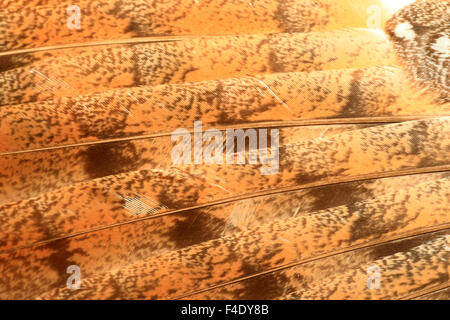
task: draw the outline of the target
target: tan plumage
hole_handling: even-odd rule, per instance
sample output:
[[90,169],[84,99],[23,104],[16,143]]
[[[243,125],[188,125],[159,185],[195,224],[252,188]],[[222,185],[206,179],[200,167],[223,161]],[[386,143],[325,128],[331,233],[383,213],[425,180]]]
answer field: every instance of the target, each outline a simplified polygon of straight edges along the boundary
[[[410,75],[398,42],[393,46],[380,30],[365,29],[364,9],[381,1],[364,1],[358,5],[349,1],[229,1],[221,8],[216,0],[200,1],[183,0],[175,9],[172,1],[136,1],[132,3],[111,0],[79,2],[87,7],[80,32],[64,30],[66,2],[44,0],[0,6],[0,17],[16,7],[27,9],[10,15],[0,26],[11,30],[8,38],[1,39],[0,67],[0,253],[0,299],[448,299],[450,226],[450,105]],[[192,131],[195,120],[202,120],[203,129],[256,129],[279,130],[279,166],[277,174],[261,175],[262,164],[232,164],[174,164],[170,154],[177,142],[170,135],[179,127]],[[78,265],[82,273],[81,289],[73,291],[66,286],[69,265]],[[372,291],[368,286],[368,268],[375,265],[381,273],[381,287]],[[20,20],[33,21],[35,29],[19,38]],[[225,13],[218,24],[211,17],[217,13]],[[150,10],[155,20],[149,22]]]

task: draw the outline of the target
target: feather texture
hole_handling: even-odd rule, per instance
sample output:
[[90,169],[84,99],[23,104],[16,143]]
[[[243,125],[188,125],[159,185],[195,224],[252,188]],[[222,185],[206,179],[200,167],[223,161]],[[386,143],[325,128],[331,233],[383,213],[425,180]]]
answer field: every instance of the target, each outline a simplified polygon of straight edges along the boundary
[[[0,274],[0,299],[449,299],[450,192],[450,106],[448,100],[446,42],[436,40],[446,34],[449,20],[429,8],[447,14],[450,1],[419,0],[389,18],[382,1],[239,1],[195,0],[169,1],[77,1],[83,17],[80,30],[67,30],[67,2],[58,0],[2,1],[0,12],[0,72]],[[195,142],[187,148],[194,161],[180,164],[173,160],[173,151],[181,142],[176,130],[184,129],[189,138],[196,132],[195,121],[202,121],[202,133],[214,129],[225,137],[228,129],[266,132],[277,167],[274,175],[261,174],[270,163],[253,163],[250,158],[263,151],[256,144],[230,149],[232,157],[244,156],[241,164],[216,161],[195,163],[200,152]],[[380,23],[386,22],[387,38],[381,29],[366,29],[367,7],[379,5]],[[79,291],[67,287],[67,267],[76,265],[82,270],[82,281]],[[370,269],[382,277],[374,290]],[[229,140],[219,144],[228,151]],[[422,29],[439,24],[439,30]],[[417,29],[413,35],[405,22]],[[203,153],[209,142],[202,139]]]

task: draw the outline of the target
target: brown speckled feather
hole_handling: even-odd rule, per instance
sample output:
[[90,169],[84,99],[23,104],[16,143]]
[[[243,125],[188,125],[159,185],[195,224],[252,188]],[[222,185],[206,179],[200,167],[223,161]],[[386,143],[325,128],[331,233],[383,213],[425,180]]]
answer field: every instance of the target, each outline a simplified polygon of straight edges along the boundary
[[[378,204],[376,200],[361,203],[357,203],[322,211],[297,215],[296,217],[274,221],[231,236],[227,236],[184,249],[175,251],[86,280],[85,288],[78,292],[62,289],[51,293],[48,297],[66,298],[70,297],[89,298],[103,297],[110,298],[174,298],[198,290],[202,290],[229,281],[312,258],[322,254],[336,252],[359,245],[384,241],[412,232],[420,234],[420,229],[441,225],[443,229],[450,226],[446,221],[446,208],[449,203],[443,203],[435,199],[450,199],[449,194],[440,194],[440,190],[448,190],[448,179],[408,189],[403,201],[400,191],[396,196],[381,197]],[[448,263],[440,259],[449,256],[442,248],[449,243],[444,237],[435,248],[440,255],[427,251],[423,252],[439,265],[439,276],[449,277]],[[113,297],[113,292],[103,289],[115,287],[124,296]],[[433,195],[423,196],[430,192],[424,190],[433,190]],[[418,271],[423,268],[421,264],[417,264]],[[424,206],[431,211],[423,211]],[[367,224],[367,220],[375,223]],[[435,263],[428,266],[436,267]]]
[[[179,0],[103,0],[68,2],[64,0],[3,0],[0,11],[0,299],[444,299],[449,299],[450,273],[450,107],[448,99],[448,0],[420,0],[395,12],[386,1],[283,0]],[[181,140],[172,133],[181,127],[193,134],[194,121],[202,121],[203,130],[216,129],[223,134],[227,129],[266,130],[270,145],[278,135],[276,173],[262,174],[268,163],[248,163],[255,146],[231,150],[234,156],[245,152],[245,163],[176,163],[171,153]],[[82,278],[79,290],[68,286],[68,266],[79,266]],[[79,29],[68,28],[69,5],[79,6],[82,20]],[[200,152],[189,147],[195,158]]]
[[[450,114],[450,104],[441,104],[434,102],[434,97],[418,92],[400,69],[384,67],[363,68],[291,73],[270,74],[251,77],[190,83],[117,89],[96,94],[11,106],[0,107],[0,133],[6,137],[0,143],[0,153],[13,152],[114,139],[129,138],[151,134],[167,134],[178,128],[192,128],[195,120],[202,119],[204,130],[212,128],[226,128],[230,126],[264,126],[266,122],[277,123],[291,121],[300,124],[316,123],[363,122],[402,118]],[[160,126],[161,122],[166,123],[164,127]]]
[[[225,35],[290,32],[308,32],[332,30],[344,27],[367,27],[364,15],[367,7],[381,4],[380,0],[349,1],[319,0],[261,0],[253,1],[231,0],[183,0],[179,1],[163,0],[135,0],[131,1],[117,0],[79,0],[75,2],[59,0],[30,0],[20,5],[22,1],[2,1],[0,15],[0,29],[5,35],[0,42],[0,51],[66,44],[86,43],[92,41],[101,41],[127,39],[141,37],[195,35]],[[68,28],[67,20],[72,21],[73,11],[67,9],[73,5],[78,6],[80,17],[79,29]],[[387,13],[382,6],[381,18],[385,17]]]

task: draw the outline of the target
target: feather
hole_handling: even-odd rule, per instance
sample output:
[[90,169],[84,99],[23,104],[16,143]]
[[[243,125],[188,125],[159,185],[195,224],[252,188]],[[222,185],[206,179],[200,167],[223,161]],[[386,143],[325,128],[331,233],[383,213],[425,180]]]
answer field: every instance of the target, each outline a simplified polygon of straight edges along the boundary
[[0,107],[0,132],[5,138],[0,144],[0,152],[6,153],[87,143],[98,143],[112,139],[132,139],[140,136],[169,134],[179,128],[192,128],[195,120],[201,119],[204,129],[218,128],[234,126],[247,127],[264,123],[295,124],[299,125],[367,122],[409,120],[419,117],[450,115],[450,104],[435,103],[433,95],[429,97],[415,89],[401,70],[387,67],[373,67],[373,68],[329,70],[313,72],[269,74],[259,76],[178,84],[125,88],[84,96],[68,97],[36,103]]
[[441,100],[446,102],[450,101],[450,97],[448,93],[450,89],[449,64],[450,66],[450,27],[448,22],[450,19],[449,1],[419,0],[397,12],[387,23],[386,28],[386,32],[394,43],[394,47],[398,55],[413,79],[424,86],[437,91],[440,95]]
[[[216,240],[206,241],[199,245],[161,255],[120,269],[86,279],[87,283],[83,290],[77,293],[64,288],[55,292],[56,296],[51,297],[67,298],[71,296],[93,299],[100,297],[110,299],[115,291],[105,292],[103,288],[112,288],[110,282],[114,281],[120,292],[129,298],[135,299],[162,298],[166,299],[180,297],[192,292],[202,290],[237,279],[248,277],[255,273],[274,269],[307,260],[325,253],[345,251],[364,243],[365,245],[379,243],[414,230],[415,220],[425,232],[429,224],[417,221],[422,219],[436,222],[443,231],[450,226],[445,224],[446,216],[437,212],[444,212],[446,205],[436,209],[436,216],[422,218],[420,214],[421,205],[428,206],[436,200],[427,201],[423,196],[429,187],[438,199],[449,199],[443,194],[439,194],[440,187],[434,185],[415,189],[421,196],[412,192],[394,206],[386,198],[380,201],[384,204],[379,207],[376,201],[362,204],[355,204],[282,220],[275,220],[271,223]],[[447,236],[439,241],[434,251],[424,250],[430,256],[433,263],[427,264],[429,268],[438,267],[433,273],[446,274],[449,265],[439,258],[449,256],[442,250],[449,241]],[[419,197],[419,210],[403,211]],[[419,273],[424,272],[422,264],[416,264]],[[367,284],[363,279],[362,283],[354,282],[361,288]],[[357,214],[362,208],[366,209],[362,215]],[[369,225],[364,221],[378,221]],[[443,189],[448,188],[443,182]],[[433,254],[440,251],[439,255]]]
[[[34,0],[34,7],[32,2],[21,6],[16,4],[9,10],[0,11],[1,31],[5,35],[0,44],[0,51],[77,43],[126,39],[139,37],[197,35],[226,35],[292,32],[310,32],[331,30],[348,27],[367,28],[365,9],[371,6],[378,6],[380,20],[387,15],[380,0],[363,0],[356,6],[353,1],[316,0],[261,0],[255,1],[233,0],[224,1],[218,0],[192,0],[170,1],[135,0],[132,2],[120,0],[106,0],[98,1],[78,0],[75,7],[69,2],[50,0]],[[20,8],[17,12],[13,8]],[[78,26],[75,19],[79,19]]]
[[[275,175],[261,176],[262,169],[271,166],[259,164],[236,165],[236,159],[230,164],[192,165],[174,165],[171,150],[177,144],[168,137],[162,138],[162,142],[146,139],[133,141],[65,148],[39,152],[24,153],[2,156],[0,162],[5,171],[0,181],[9,187],[0,191],[0,202],[18,200],[36,195],[72,183],[124,172],[156,168],[167,169],[173,166],[194,176],[214,177],[213,181],[226,181],[218,184],[228,184],[230,192],[239,194],[249,189],[261,191],[275,187],[282,188],[311,182],[326,178],[344,177],[404,169],[444,166],[448,164],[447,150],[450,142],[448,132],[450,118],[448,118],[414,121],[357,130],[333,136],[328,139],[319,138],[280,146],[279,153],[278,173]],[[241,181],[234,185],[232,181]]]
[[[446,42],[442,39],[448,27],[448,0],[419,0],[392,15],[382,0],[242,1],[195,0],[163,1],[79,0],[76,6],[63,0],[4,1],[0,3],[0,225],[0,299],[449,299],[450,106],[446,98]],[[83,275],[79,291],[67,286],[69,266],[79,266]],[[226,140],[230,129],[248,133],[242,148]],[[212,138],[196,143],[197,135],[216,129],[214,161],[201,155],[212,155]],[[187,140],[181,163],[173,153]],[[367,28],[367,14],[373,14],[379,25]],[[81,16],[80,29],[75,19],[79,7]],[[424,28],[437,25],[433,32]],[[419,72],[425,65],[428,73]]]
[[285,72],[367,67],[379,65],[395,65],[394,56],[384,35],[370,30],[354,29],[332,31],[323,33],[295,34],[255,35],[201,38],[178,41],[112,46],[88,47],[86,51],[75,56],[69,53],[53,52],[55,55],[19,68],[4,71],[0,76],[0,84],[3,88],[0,97],[0,105],[15,104],[38,101],[58,97],[93,93],[115,88],[188,82],[252,75],[271,72]]

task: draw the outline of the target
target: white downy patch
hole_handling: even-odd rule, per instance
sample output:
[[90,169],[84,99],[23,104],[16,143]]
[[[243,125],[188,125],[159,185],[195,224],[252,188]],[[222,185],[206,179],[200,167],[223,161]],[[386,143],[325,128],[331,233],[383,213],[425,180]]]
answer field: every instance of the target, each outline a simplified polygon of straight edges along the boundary
[[415,39],[416,35],[413,29],[413,26],[408,22],[402,22],[397,25],[394,32],[397,37],[410,41]]
[[449,58],[450,56],[450,38],[446,35],[437,39],[437,41],[432,45],[432,49],[438,52],[442,55],[443,55],[443,58]]

